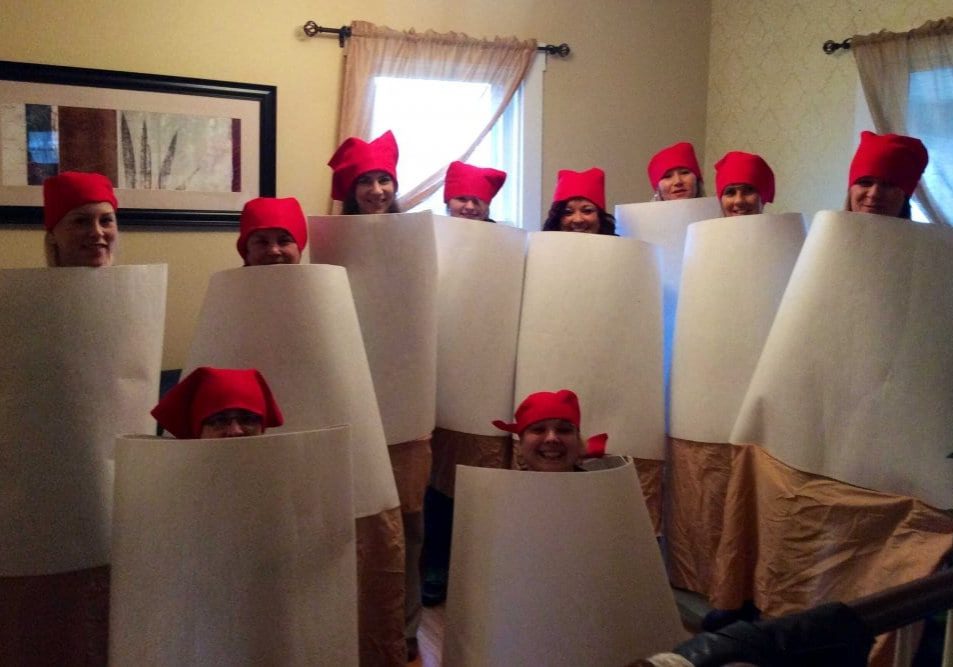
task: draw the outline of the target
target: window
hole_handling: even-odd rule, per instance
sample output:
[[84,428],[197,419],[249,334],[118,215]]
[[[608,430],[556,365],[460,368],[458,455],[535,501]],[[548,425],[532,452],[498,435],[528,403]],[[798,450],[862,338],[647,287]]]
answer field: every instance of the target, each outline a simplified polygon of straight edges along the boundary
[[[374,101],[371,136],[378,136],[389,128],[397,136],[401,146],[400,167],[401,189],[407,184],[420,182],[431,173],[435,162],[447,164],[468,147],[467,137],[476,136],[497,104],[501,93],[488,83],[481,83],[379,76],[374,78]],[[500,169],[507,173],[507,182],[493,201],[491,213],[495,220],[533,230],[538,229],[542,218],[540,208],[542,101],[542,74],[545,68],[545,56],[536,56],[526,79],[499,120],[467,160],[473,164]],[[413,209],[446,213],[441,188],[430,198]]]

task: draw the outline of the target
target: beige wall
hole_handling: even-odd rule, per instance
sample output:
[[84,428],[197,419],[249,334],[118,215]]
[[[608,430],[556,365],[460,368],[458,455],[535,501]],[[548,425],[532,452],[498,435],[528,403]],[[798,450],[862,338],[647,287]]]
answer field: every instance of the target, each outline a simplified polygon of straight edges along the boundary
[[839,41],[856,34],[886,30],[905,31],[953,12],[950,0],[911,0],[880,2],[860,0],[712,0],[706,155],[706,171],[714,185],[713,163],[729,149],[760,153],[774,169],[778,188],[774,211],[801,211],[810,216],[817,210],[844,206],[848,167],[856,145],[855,104],[858,79],[852,54],[842,51],[828,57],[820,47],[828,39]]
[[[15,0],[5,3],[0,28],[0,59],[269,84],[278,86],[277,195],[298,197],[309,215],[327,211],[331,178],[326,163],[335,146],[341,54],[335,39],[305,39],[299,27],[309,19],[331,27],[361,19],[396,28],[455,30],[478,36],[508,34],[570,44],[574,53],[567,61],[551,60],[544,79],[543,196],[549,201],[557,169],[602,166],[607,172],[607,197],[610,204],[647,199],[649,192],[643,168],[653,150],[681,138],[704,144],[708,45],[708,1],[672,0],[663,4],[652,0],[509,0],[419,0],[414,3],[372,0],[358,4],[337,0],[318,3],[296,0],[183,2],[76,0]],[[170,273],[165,368],[179,367],[185,359],[194,322],[210,273],[238,265],[233,232],[148,232],[123,230],[120,260],[125,263],[168,262]],[[0,267],[41,266],[41,232],[0,229]]]

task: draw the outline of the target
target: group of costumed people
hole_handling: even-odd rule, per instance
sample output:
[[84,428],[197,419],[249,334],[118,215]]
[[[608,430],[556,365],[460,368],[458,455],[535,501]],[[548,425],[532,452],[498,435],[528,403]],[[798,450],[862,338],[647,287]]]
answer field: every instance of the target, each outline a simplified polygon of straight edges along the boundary
[[[257,370],[199,367],[164,395],[151,414],[168,433],[181,439],[253,436],[283,424],[282,412],[265,379]],[[118,235],[118,202],[109,179],[97,173],[65,172],[47,179],[43,185],[46,259],[50,267],[105,267],[113,264]],[[523,465],[531,471],[566,472],[583,469],[578,464],[587,456],[601,456],[605,450],[606,434],[582,440],[578,399],[571,390],[531,393],[517,408],[514,422],[493,421],[498,428],[518,436],[517,452]],[[929,160],[925,146],[916,138],[863,132],[849,170],[845,210],[910,218],[910,199]],[[332,197],[342,203],[344,215],[398,213],[398,145],[390,131],[369,142],[352,137],[342,143],[328,163],[333,172]],[[241,212],[237,249],[245,266],[299,263],[308,240],[307,221],[298,199],[262,197],[249,201]],[[604,170],[594,167],[584,171],[559,170],[551,206],[541,230],[615,235],[615,219],[607,212]],[[732,150],[715,163],[716,193],[725,217],[763,213],[764,205],[775,201],[775,174],[761,156]],[[446,172],[444,192],[447,213],[452,217],[491,222],[490,205],[507,178],[504,172],[453,161]],[[663,149],[650,158],[647,171],[656,201],[704,197],[703,176],[692,145],[683,141]],[[424,575],[423,594],[417,564],[407,563],[405,638],[410,659],[417,653],[416,635],[421,599],[428,604],[441,603],[446,595],[448,554],[429,559],[435,565]],[[424,540],[422,525],[409,530],[404,516],[406,540]],[[449,549],[449,538],[439,541]],[[395,478],[403,472],[395,465]],[[436,528],[449,533],[449,525]]]

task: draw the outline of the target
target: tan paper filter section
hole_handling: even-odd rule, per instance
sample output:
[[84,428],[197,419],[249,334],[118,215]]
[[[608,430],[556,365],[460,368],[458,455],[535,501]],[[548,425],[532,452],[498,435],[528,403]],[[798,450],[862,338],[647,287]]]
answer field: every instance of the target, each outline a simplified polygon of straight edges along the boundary
[[246,267],[219,272],[212,276],[199,318],[185,373],[201,365],[230,368],[258,368],[267,379],[286,421],[276,432],[295,431],[350,424],[354,468],[361,473],[355,477],[355,517],[370,516],[399,505],[368,363],[345,268],[313,264]]
[[443,664],[448,667],[480,665],[622,665],[677,645],[685,637],[632,462],[619,467],[595,472],[545,473],[458,467]]
[[437,261],[431,212],[401,214],[322,216],[309,218],[311,262],[343,266],[347,269],[380,410],[386,441],[390,445],[413,440],[430,434],[435,425],[436,397],[436,317]]
[[804,217],[799,212],[718,218],[689,225],[686,241],[676,322],[671,379],[670,434],[679,438],[709,442],[727,442],[762,349],[805,237]]
[[731,442],[761,444],[781,461],[796,468],[876,490],[914,497],[941,508],[953,508],[953,459],[947,458],[953,449],[953,347],[950,343],[953,324],[953,235],[947,228],[869,214],[821,211],[815,217],[774,322],[731,435]]
[[[664,413],[662,383],[662,340],[658,267],[653,249],[646,243],[630,239],[574,233],[537,232],[530,234],[517,360],[516,403],[532,392],[568,388],[578,393],[582,410],[582,429],[585,436],[607,431],[609,453],[655,459],[664,459]],[[512,410],[495,418],[511,420]]]
[[155,431],[155,423],[149,414],[158,397],[164,325],[167,269],[165,265],[100,268],[10,269],[0,271],[0,340],[4,341],[5,361],[0,368],[0,472],[3,490],[0,499],[0,576],[43,575],[108,564],[111,526],[114,438],[118,433]]
[[525,256],[526,232],[512,227],[434,215],[438,262],[437,426],[445,429],[487,436],[499,434],[490,421],[508,413],[514,402],[513,392]]
[[234,438],[182,441],[164,438],[126,436],[117,441],[116,502],[110,624],[110,665],[357,665],[357,640],[355,523],[351,507],[351,473],[347,426],[328,430]]

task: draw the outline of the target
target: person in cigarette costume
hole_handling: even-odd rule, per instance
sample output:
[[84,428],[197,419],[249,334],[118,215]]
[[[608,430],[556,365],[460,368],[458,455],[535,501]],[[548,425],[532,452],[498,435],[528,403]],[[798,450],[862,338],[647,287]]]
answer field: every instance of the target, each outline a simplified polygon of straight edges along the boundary
[[739,151],[730,151],[715,164],[716,176],[716,188],[724,217],[744,215],[762,214],[765,204],[773,202],[775,193],[775,182],[774,173],[764,159],[757,155]]
[[251,200],[244,205],[240,218],[239,235],[236,246],[245,266],[253,266],[277,264],[299,264],[307,241],[307,223],[301,206],[296,198],[278,198],[260,197]]
[[590,437],[585,443],[580,434],[581,412],[577,395],[569,389],[562,389],[555,392],[543,391],[531,394],[522,401],[515,413],[515,421],[511,423],[495,420],[491,423],[498,428],[519,436],[517,448],[524,464],[528,470],[538,472],[569,472],[587,469],[578,465],[583,457],[601,458],[604,454],[608,435],[604,433]]
[[559,170],[557,177],[557,182],[553,197],[553,203],[542,227],[542,231],[565,231],[609,235],[615,235],[615,218],[606,212],[605,195],[605,175],[602,169],[595,167],[582,172],[567,170]]
[[[413,661],[418,653],[417,633],[422,615],[420,557],[424,539],[423,502],[431,464],[429,433],[426,438],[402,443],[389,443],[388,449],[400,503],[405,553],[404,624],[404,635],[408,661]],[[396,198],[399,150],[393,133],[388,131],[370,142],[354,137],[347,138],[338,148],[328,163],[332,170],[332,198],[343,202],[344,215],[400,213]]]
[[44,245],[47,267],[107,267],[113,265],[115,244],[118,238],[118,225],[116,215],[118,204],[110,179],[101,174],[68,171],[46,179],[43,184],[44,224],[46,231]]
[[161,426],[178,439],[228,438],[261,435],[270,427],[282,426],[284,420],[281,412],[264,377],[256,369],[223,369],[200,366],[166,393],[150,413]]
[[891,134],[879,135],[865,130],[861,135],[860,143],[850,165],[848,194],[845,209],[849,211],[871,213],[907,219],[911,217],[910,200],[929,161],[927,149],[919,139],[901,135]]
[[400,213],[395,197],[398,186],[396,168],[399,156],[399,150],[393,133],[388,131],[370,142],[354,137],[347,138],[338,148],[327,164],[333,169],[332,186],[332,198],[343,203],[343,215],[363,214]]
[[654,192],[653,201],[665,201],[704,197],[703,181],[698,161],[692,143],[680,142],[662,149],[651,157],[647,167],[648,177]]
[[507,176],[505,172],[491,168],[482,168],[457,161],[450,163],[445,176],[444,197],[448,215],[455,217],[494,222],[490,217],[490,203],[505,182]]

